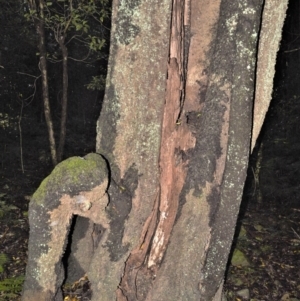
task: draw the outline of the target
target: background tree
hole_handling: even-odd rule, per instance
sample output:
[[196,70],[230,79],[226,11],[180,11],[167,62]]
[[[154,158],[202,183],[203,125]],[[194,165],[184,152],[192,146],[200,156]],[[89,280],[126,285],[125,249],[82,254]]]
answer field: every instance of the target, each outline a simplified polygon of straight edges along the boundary
[[[27,1],[29,12],[26,16],[33,19],[38,36],[38,44],[40,61],[39,65],[41,70],[42,78],[45,115],[48,128],[49,138],[52,160],[54,165],[61,161],[66,137],[66,127],[68,94],[68,47],[73,39],[77,42],[81,42],[88,49],[88,54],[83,58],[77,59],[85,61],[89,58],[91,51],[100,51],[103,47],[105,43],[105,39],[95,36],[90,28],[93,19],[102,24],[104,20],[108,15],[107,0],[94,0],[87,3],[81,0],[77,1],[69,0],[54,1],[32,0]],[[59,46],[62,65],[62,88],[61,107],[59,144],[56,149],[56,145],[53,125],[50,108],[49,93],[47,58],[51,58],[53,60],[57,60],[57,52],[50,54],[46,48],[48,38]],[[45,30],[49,32],[47,37]],[[51,47],[55,49],[55,44]]]

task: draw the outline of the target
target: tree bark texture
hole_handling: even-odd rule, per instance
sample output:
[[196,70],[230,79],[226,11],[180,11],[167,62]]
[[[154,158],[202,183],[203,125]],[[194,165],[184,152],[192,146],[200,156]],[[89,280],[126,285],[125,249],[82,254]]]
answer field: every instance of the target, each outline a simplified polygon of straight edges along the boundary
[[214,1],[175,0],[171,1],[136,1],[127,3],[115,1],[113,7],[111,50],[105,100],[98,123],[97,150],[109,161],[111,178],[109,190],[110,202],[108,209],[110,217],[110,233],[99,254],[95,254],[88,274],[93,283],[93,300],[220,300],[224,274],[239,209],[248,162],[252,121],[252,107],[255,76],[257,41],[261,18],[262,0],[237,2],[226,0]]
[[[126,261],[131,257],[138,261],[132,267],[133,276],[126,285],[129,291],[135,281],[135,277],[148,251],[149,243],[155,227],[151,218],[157,215],[156,201],[159,197],[159,154],[161,127],[165,94],[165,86],[168,58],[168,51],[171,5],[171,1],[132,1],[127,3],[123,1],[114,1],[113,7],[111,44],[106,94],[101,116],[98,123],[97,152],[102,153],[108,160],[111,170],[111,178],[109,191],[110,197],[110,204],[109,209],[111,216],[110,235],[100,254],[94,256],[89,276],[97,283],[93,287],[93,300],[115,300],[116,296],[121,301],[123,297],[122,288],[118,289],[125,266]],[[145,280],[145,293],[148,289],[147,285],[151,283],[151,275],[146,274],[150,281]],[[136,291],[131,291],[132,296],[132,300],[136,299]]]

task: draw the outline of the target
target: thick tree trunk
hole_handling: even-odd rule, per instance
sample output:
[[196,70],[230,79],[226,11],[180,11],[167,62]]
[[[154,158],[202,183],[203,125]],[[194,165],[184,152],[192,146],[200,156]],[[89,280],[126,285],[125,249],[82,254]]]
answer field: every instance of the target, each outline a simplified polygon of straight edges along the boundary
[[252,107],[255,71],[257,38],[260,24],[262,1],[247,1],[239,4],[231,1],[175,1],[153,2],[142,1],[128,8],[124,2],[114,2],[110,65],[105,99],[98,125],[97,151],[107,157],[111,170],[111,184],[109,190],[111,227],[109,236],[100,254],[95,256],[89,274],[93,280],[93,300],[165,300],[219,300],[222,288],[224,273],[235,227],[247,168],[250,143]]

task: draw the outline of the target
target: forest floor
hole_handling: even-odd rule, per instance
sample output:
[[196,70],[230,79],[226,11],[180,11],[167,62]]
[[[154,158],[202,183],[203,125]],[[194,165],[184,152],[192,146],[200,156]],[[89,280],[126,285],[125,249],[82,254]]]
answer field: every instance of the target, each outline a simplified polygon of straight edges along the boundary
[[[295,301],[300,300],[300,208],[292,205],[289,201],[281,205],[270,200],[264,200],[264,203],[248,202],[247,209],[243,208],[234,245],[234,251],[227,273],[227,278],[225,286],[228,301],[240,301],[244,300],[259,301]],[[0,192],[0,301],[9,300],[20,300],[20,294],[24,278],[27,256],[28,230],[28,196],[32,195],[41,181],[51,170],[51,166],[38,161],[32,164],[23,172],[17,164],[10,164],[2,167],[0,174],[1,183]]]
[[239,221],[238,229],[235,241],[230,264],[227,273],[225,288],[227,295],[227,301],[239,301],[243,300],[260,301],[300,301],[300,208],[292,205],[287,201],[279,206],[277,202],[273,202],[269,200],[264,200],[264,204],[251,203],[249,202],[243,218]]

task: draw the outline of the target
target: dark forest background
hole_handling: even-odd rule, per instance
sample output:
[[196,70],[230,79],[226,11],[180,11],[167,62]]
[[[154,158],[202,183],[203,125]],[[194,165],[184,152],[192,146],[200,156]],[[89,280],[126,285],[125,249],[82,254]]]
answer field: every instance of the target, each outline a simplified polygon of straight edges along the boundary
[[[28,7],[24,1],[8,1],[0,0],[0,23],[0,149],[0,163],[1,189],[3,193],[13,190],[12,200],[34,192],[39,182],[53,169],[51,161],[48,134],[45,120],[40,71],[38,47],[37,48],[38,39],[33,20],[28,15]],[[106,10],[107,17],[99,22],[91,18],[87,19],[89,25],[87,35],[92,35],[104,42],[100,51],[94,51],[87,45],[89,41],[84,43],[79,39],[71,39],[67,46],[69,55],[68,66],[68,105],[66,131],[67,131],[63,159],[76,155],[81,156],[95,150],[96,120],[99,115],[104,94],[104,82],[106,71],[109,45],[110,5],[109,1],[98,1],[99,7]],[[48,72],[50,104],[56,140],[58,140],[61,114],[62,84],[62,67],[60,50],[52,31],[46,28],[45,33],[46,48],[48,56],[47,64]],[[68,33],[69,37],[83,35],[74,28]]]

